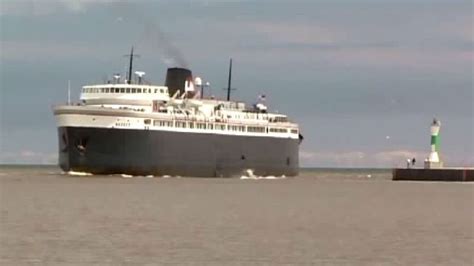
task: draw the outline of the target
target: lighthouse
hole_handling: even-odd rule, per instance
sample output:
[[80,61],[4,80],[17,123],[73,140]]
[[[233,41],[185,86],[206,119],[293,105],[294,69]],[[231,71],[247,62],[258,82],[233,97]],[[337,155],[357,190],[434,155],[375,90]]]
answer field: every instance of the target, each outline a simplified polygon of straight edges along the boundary
[[392,174],[392,180],[402,180],[425,181],[455,181],[460,182],[469,181],[474,182],[474,167],[444,167],[440,157],[440,144],[439,133],[441,124],[440,121],[435,118],[431,124],[430,128],[431,138],[431,150],[428,157],[424,161],[424,168],[394,168]]
[[440,159],[439,154],[439,144],[440,146],[439,137],[439,132],[441,124],[440,121],[435,118],[432,123],[430,128],[431,136],[431,151],[427,159],[425,159],[424,166],[429,169],[432,168],[441,168],[443,167],[443,163]]

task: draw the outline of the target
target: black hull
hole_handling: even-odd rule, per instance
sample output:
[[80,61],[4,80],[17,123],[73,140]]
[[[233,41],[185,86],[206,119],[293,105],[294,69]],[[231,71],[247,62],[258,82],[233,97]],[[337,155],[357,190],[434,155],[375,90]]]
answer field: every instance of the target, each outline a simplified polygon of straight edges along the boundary
[[75,171],[99,174],[161,175],[208,177],[226,177],[242,175],[246,169],[252,169],[256,175],[294,176],[298,174],[299,163],[298,159],[299,139],[266,137],[238,136],[161,131],[143,130],[73,127],[58,127],[59,147],[59,165],[65,171]]

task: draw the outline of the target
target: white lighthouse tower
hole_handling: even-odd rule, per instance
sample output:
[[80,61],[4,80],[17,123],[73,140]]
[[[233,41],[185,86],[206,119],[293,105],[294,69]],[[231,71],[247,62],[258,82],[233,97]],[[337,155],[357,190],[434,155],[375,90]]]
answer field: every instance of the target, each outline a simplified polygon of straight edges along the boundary
[[441,124],[440,121],[435,118],[432,123],[430,128],[431,136],[431,151],[428,158],[426,159],[425,160],[424,164],[425,168],[429,169],[434,168],[441,168],[443,167],[443,163],[440,159],[439,154],[439,132]]

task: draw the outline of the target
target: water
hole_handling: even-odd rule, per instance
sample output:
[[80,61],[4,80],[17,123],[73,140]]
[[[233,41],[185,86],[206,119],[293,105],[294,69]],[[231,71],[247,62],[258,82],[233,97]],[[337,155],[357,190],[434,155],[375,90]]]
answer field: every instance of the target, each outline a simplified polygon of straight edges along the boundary
[[24,166],[20,167],[2,166],[0,170],[1,213],[0,242],[0,265],[160,265],[164,264],[187,265],[472,265],[474,252],[473,205],[474,185],[467,183],[403,182],[390,182],[391,172],[385,169],[304,169],[300,176],[274,179],[244,179],[156,177],[90,176],[65,175],[55,167]]

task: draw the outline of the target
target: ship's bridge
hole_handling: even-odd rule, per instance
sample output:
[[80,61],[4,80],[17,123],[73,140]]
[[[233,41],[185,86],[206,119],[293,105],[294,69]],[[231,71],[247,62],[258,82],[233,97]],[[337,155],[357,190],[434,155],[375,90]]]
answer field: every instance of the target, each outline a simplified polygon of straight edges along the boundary
[[276,123],[286,123],[290,122],[287,116],[286,115],[276,114],[270,114],[269,117],[269,122]]
[[83,103],[87,105],[118,105],[141,106],[150,106],[154,100],[163,101],[167,101],[170,99],[167,86],[157,86],[142,84],[102,84],[100,85],[96,85],[84,86],[82,89],[80,98]]

